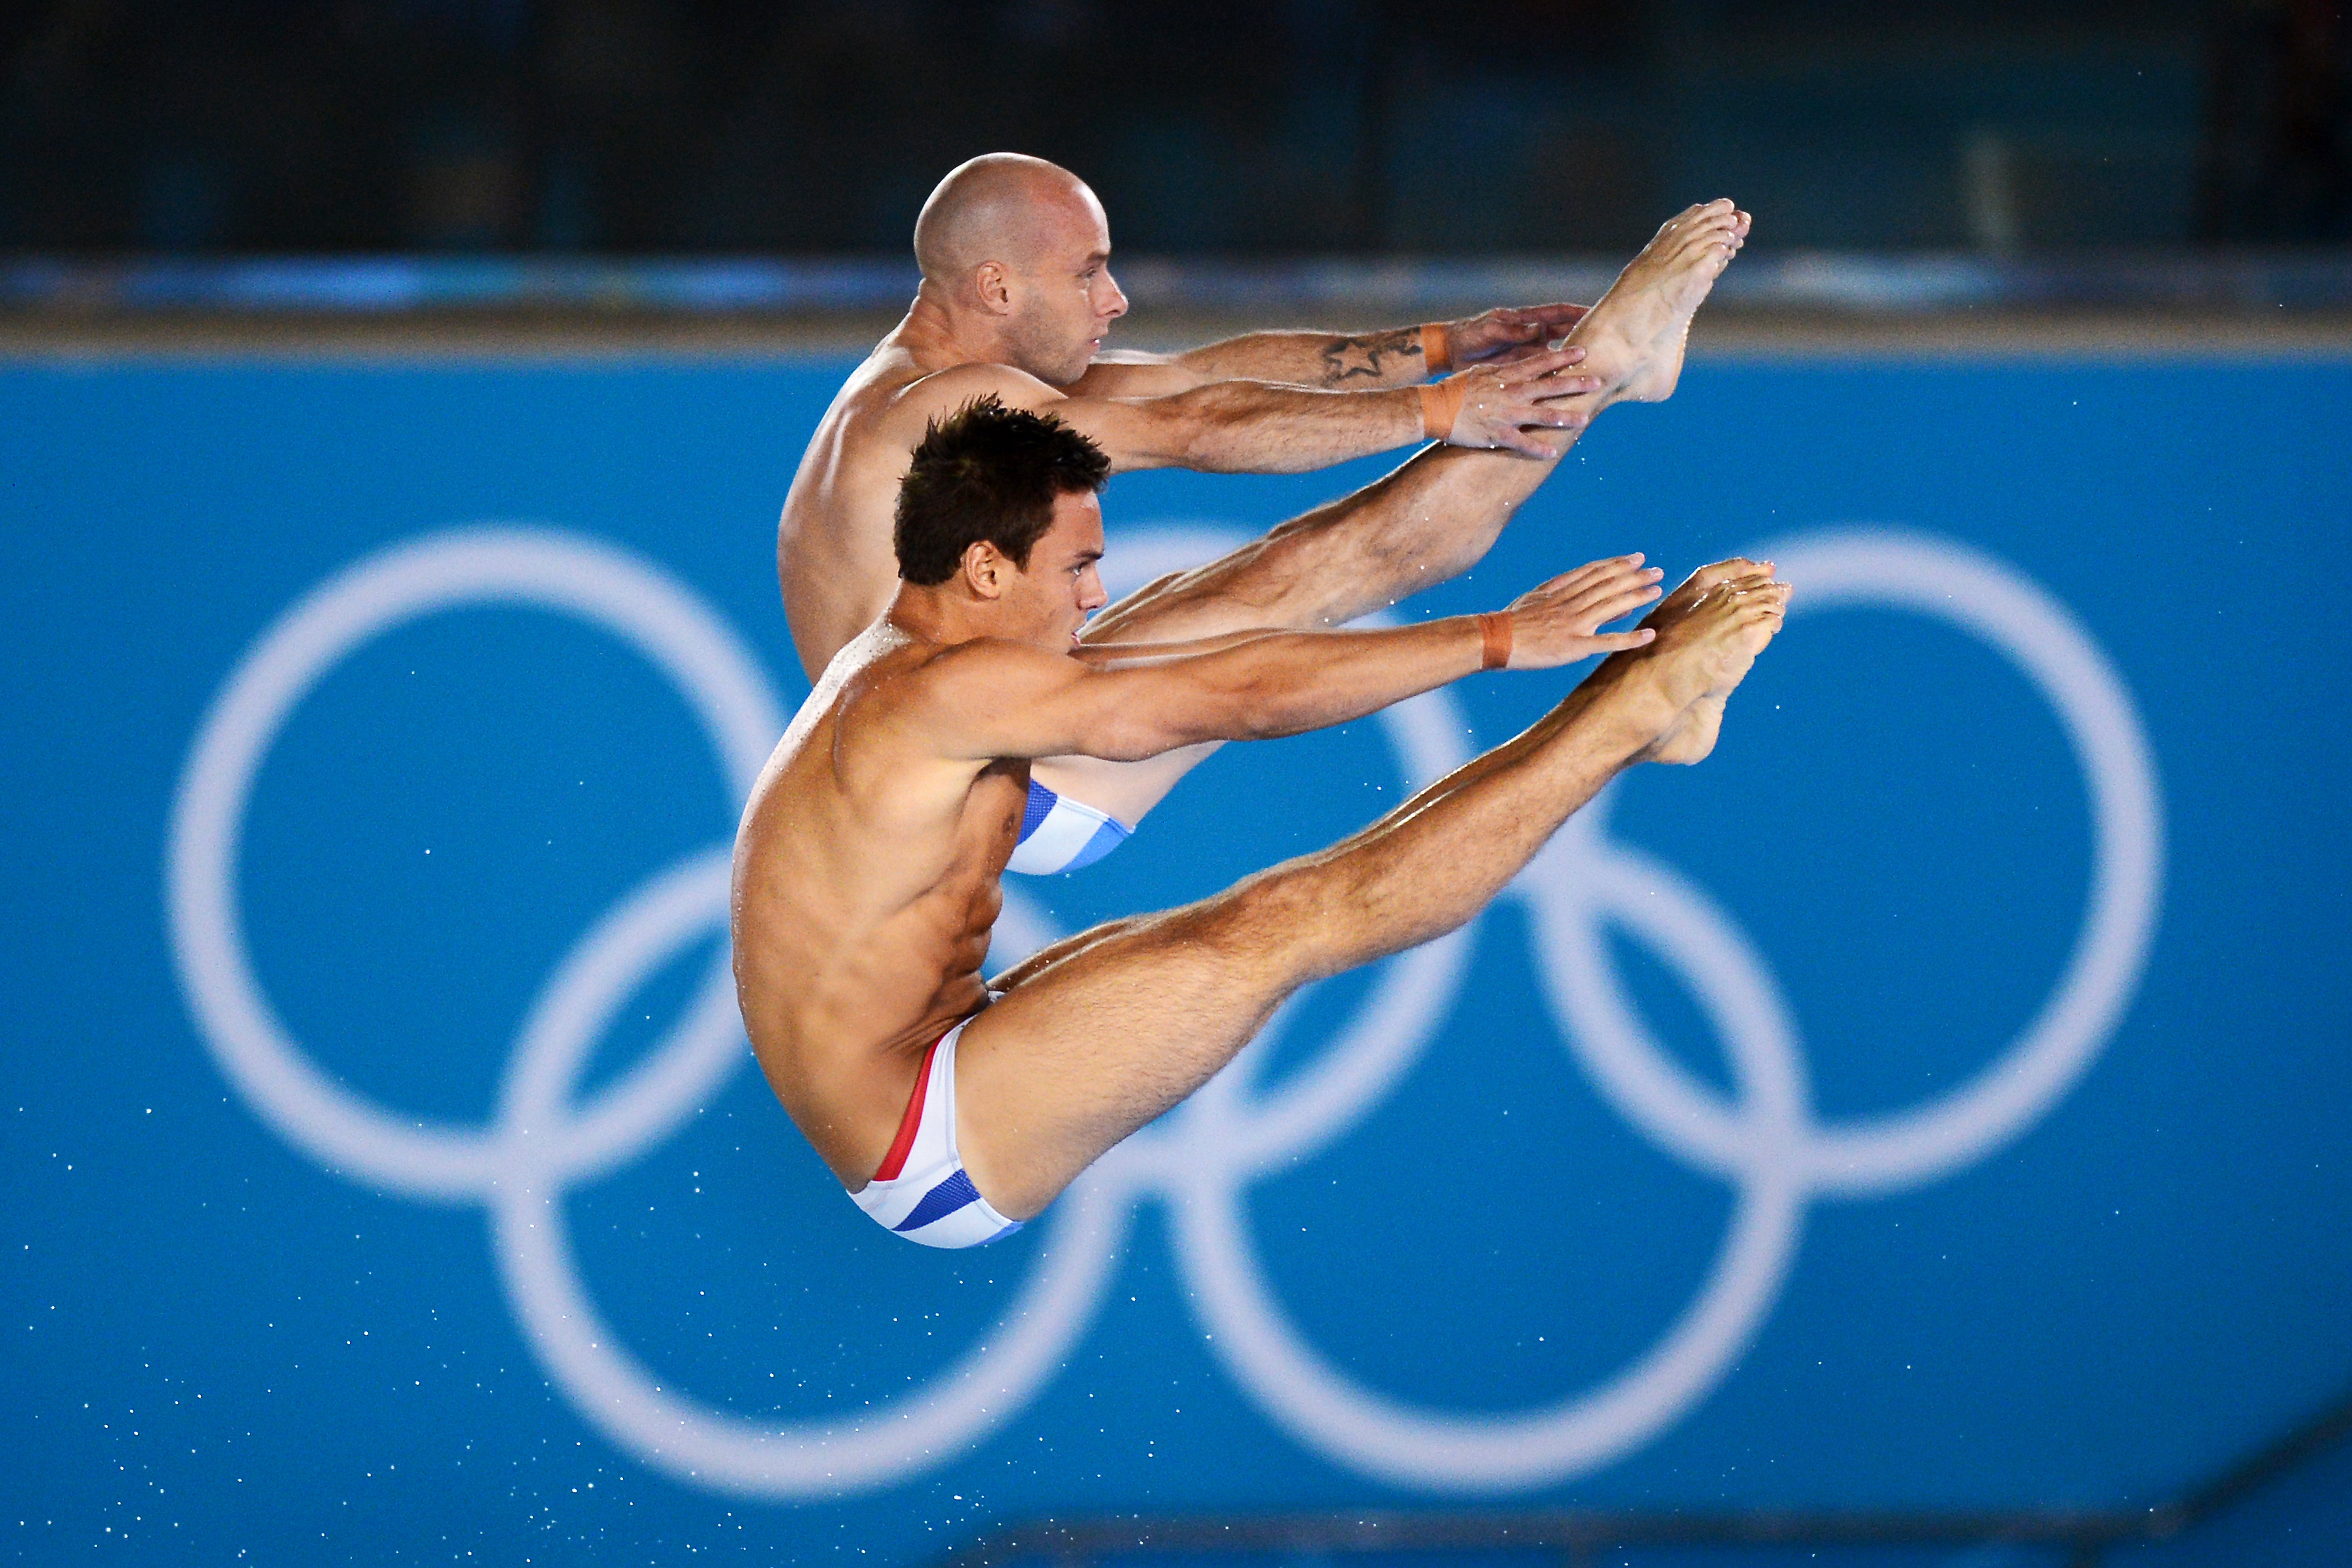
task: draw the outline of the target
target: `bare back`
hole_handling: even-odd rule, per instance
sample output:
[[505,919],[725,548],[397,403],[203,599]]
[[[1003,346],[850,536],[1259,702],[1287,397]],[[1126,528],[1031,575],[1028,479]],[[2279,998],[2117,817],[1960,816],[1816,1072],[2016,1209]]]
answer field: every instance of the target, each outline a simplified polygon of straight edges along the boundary
[[777,540],[779,578],[795,649],[812,679],[887,610],[899,573],[893,546],[893,517],[898,489],[929,423],[982,392],[992,392],[1021,407],[1057,400],[1057,391],[1014,367],[966,361],[942,346],[919,344],[904,325],[883,340],[842,387],[824,416],[799,465],[783,507]]
[[884,612],[898,576],[889,522],[900,482],[908,468],[913,444],[895,430],[901,393],[929,372],[894,337],[878,346],[837,392],[802,459],[784,504],[778,535],[778,572],[796,650],[812,676]]
[[1002,899],[999,880],[1017,838],[1027,787],[1026,763],[945,760],[920,744],[907,714],[908,690],[942,650],[882,623],[857,637],[835,658],[779,744],[755,789],[740,832],[733,896],[738,989],[751,1040],[772,1085],[805,1135],[847,1187],[863,1186],[889,1145],[926,1045],[986,1001],[980,971]]

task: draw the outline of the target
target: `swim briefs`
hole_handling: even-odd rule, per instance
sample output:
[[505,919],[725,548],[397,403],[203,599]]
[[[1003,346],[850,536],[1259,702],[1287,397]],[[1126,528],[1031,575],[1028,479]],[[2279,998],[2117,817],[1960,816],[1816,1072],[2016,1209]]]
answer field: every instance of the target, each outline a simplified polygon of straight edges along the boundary
[[1021,1222],[1006,1219],[982,1198],[962,1167],[955,1138],[954,1060],[957,1042],[969,1019],[948,1031],[928,1050],[896,1137],[872,1181],[851,1196],[857,1206],[887,1229],[924,1245],[954,1249],[983,1245],[1023,1228]]
[[1097,862],[1124,841],[1132,830],[1110,816],[1055,791],[1031,779],[1021,833],[1007,869],[1026,874],[1044,875],[1077,870]]

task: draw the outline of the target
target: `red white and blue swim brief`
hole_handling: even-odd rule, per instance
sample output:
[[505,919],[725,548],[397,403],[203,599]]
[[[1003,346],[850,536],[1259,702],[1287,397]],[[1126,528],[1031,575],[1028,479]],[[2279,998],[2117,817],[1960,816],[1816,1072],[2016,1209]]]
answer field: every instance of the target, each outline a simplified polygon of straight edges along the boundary
[[1021,1222],[1006,1219],[982,1198],[962,1167],[955,1138],[954,1063],[956,1045],[969,1018],[934,1042],[926,1055],[896,1138],[871,1182],[851,1196],[857,1206],[887,1229],[926,1246],[954,1249],[983,1245],[1023,1228]]

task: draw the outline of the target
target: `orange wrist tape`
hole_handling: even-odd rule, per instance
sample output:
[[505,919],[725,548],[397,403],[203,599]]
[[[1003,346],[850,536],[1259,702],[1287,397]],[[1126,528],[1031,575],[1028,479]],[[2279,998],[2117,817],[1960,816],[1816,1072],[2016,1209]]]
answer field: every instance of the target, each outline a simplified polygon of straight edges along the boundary
[[1443,442],[1448,439],[1466,399],[1467,385],[1460,380],[1450,379],[1424,383],[1416,388],[1420,402],[1424,436],[1428,439]]
[[1452,370],[1448,327],[1442,323],[1428,323],[1420,327],[1420,340],[1427,372],[1433,375],[1444,375]]
[[1476,616],[1482,634],[1483,648],[1481,670],[1486,671],[1502,669],[1507,665],[1513,644],[1512,619],[1508,612],[1482,613]]

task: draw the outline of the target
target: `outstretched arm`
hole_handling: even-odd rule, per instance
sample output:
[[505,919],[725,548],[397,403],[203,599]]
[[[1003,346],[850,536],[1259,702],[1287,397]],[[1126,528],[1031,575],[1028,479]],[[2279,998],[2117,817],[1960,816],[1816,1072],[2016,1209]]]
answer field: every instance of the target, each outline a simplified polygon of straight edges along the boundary
[[1284,382],[1328,390],[1374,390],[1410,386],[1426,378],[1480,364],[1511,362],[1567,334],[1587,308],[1562,303],[1518,308],[1496,308],[1464,319],[1346,335],[1308,331],[1268,331],[1247,334],[1172,355],[1118,350],[1105,352],[1071,390],[1074,396],[1123,397],[1166,396],[1218,381],[1239,380]]
[[965,365],[929,376],[900,393],[902,433],[910,449],[927,423],[982,394],[994,394],[1008,405],[1054,414],[1097,443],[1119,471],[1171,466],[1214,472],[1303,472],[1434,438],[1465,447],[1507,449],[1539,458],[1555,455],[1539,433],[1580,430],[1591,416],[1563,401],[1596,390],[1598,380],[1572,371],[1584,353],[1580,346],[1527,356],[1508,363],[1477,367],[1427,385],[1386,390],[1331,391],[1250,381],[1220,381],[1162,396],[1112,398],[1071,395],[1020,371],[999,365]]
[[1485,668],[1542,668],[1648,643],[1652,632],[1601,633],[1597,628],[1659,597],[1658,572],[1633,556],[1597,562],[1549,580],[1501,612],[1376,631],[1279,632],[1223,636],[1192,644],[1089,645],[1080,659],[1008,643],[980,641],[951,650],[929,665],[917,690],[919,727],[942,754],[967,759],[1084,755],[1111,760],[1138,760],[1202,741],[1274,737],[1344,723]]

